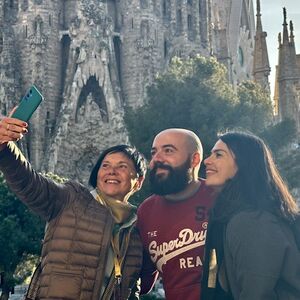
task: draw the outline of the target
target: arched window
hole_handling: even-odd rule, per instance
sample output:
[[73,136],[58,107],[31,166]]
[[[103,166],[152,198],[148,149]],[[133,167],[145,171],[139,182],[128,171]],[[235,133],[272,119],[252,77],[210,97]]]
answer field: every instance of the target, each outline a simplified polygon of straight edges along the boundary
[[168,53],[168,43],[166,39],[164,41],[164,58],[166,58]]
[[1,30],[0,33],[0,55],[3,51],[3,34]]
[[244,64],[244,56],[243,51],[241,47],[239,47],[238,52],[238,59],[241,67],[242,66],[243,68]]
[[177,28],[177,33],[181,33],[182,29],[182,10],[180,9],[178,9],[176,13],[176,18],[177,24],[176,22]]
[[164,18],[167,14],[167,7],[166,0],[163,0],[162,7],[162,11]]
[[148,8],[148,0],[140,0],[140,5],[142,9],[144,9]]
[[164,20],[170,20],[171,16],[170,5],[171,7],[170,0],[163,0],[162,3],[162,13]]
[[187,18],[188,28],[189,31],[192,30],[193,24],[192,19],[192,15],[189,14]]

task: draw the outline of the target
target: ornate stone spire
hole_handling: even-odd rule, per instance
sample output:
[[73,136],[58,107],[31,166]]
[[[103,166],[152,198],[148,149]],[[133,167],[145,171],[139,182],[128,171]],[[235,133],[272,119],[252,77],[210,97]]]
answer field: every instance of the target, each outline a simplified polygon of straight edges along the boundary
[[294,30],[293,23],[294,22],[290,21],[290,43],[293,44],[294,44]]
[[268,54],[266,39],[267,33],[263,31],[261,19],[260,0],[257,0],[257,4],[256,6],[257,10],[256,15],[257,19],[256,20],[256,32],[255,36],[254,55],[254,59],[253,72],[254,80],[270,92],[269,82],[268,77],[270,73],[270,68]]
[[262,28],[261,15],[260,0],[255,1],[257,2],[256,7],[257,10],[256,15],[257,19],[256,17],[256,32],[262,32]]
[[283,11],[284,20],[283,25],[283,44],[288,44],[289,40],[288,34],[288,30],[287,17],[286,9],[284,6]]

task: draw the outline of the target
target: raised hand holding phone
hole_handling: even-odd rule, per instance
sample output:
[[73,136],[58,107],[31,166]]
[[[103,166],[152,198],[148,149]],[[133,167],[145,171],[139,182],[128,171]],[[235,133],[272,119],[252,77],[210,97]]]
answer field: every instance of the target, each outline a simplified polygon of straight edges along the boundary
[[28,131],[27,127],[28,125],[27,123],[32,115],[39,105],[43,99],[42,95],[34,85],[30,87],[30,88],[22,99],[20,103],[12,112],[8,117],[1,118],[0,123],[0,150],[4,149],[7,142],[12,141],[17,141],[21,139]]
[[6,147],[5,146],[7,142],[20,140],[28,131],[27,127],[28,125],[27,123],[18,119],[13,118],[9,117],[1,117],[0,124],[0,150],[1,150]]

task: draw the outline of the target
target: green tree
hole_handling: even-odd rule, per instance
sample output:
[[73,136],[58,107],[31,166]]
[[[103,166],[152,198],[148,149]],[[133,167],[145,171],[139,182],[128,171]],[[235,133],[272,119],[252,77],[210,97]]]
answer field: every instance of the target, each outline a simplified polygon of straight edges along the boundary
[[127,108],[125,118],[131,141],[147,154],[149,152],[153,136],[163,129],[171,127],[182,127],[194,130],[205,142],[205,153],[211,148],[216,139],[217,131],[237,126],[257,132],[261,131],[271,119],[272,106],[269,97],[257,84],[250,82],[243,83],[235,90],[233,86],[229,84],[226,75],[226,68],[214,58],[208,58],[197,56],[186,60],[178,58],[173,59],[167,72],[157,77],[154,82],[148,89],[148,94],[145,105],[136,109]]
[[296,126],[294,121],[289,119],[286,119],[281,122],[274,125],[273,124],[264,129],[262,136],[267,142],[273,153],[277,159],[281,158],[285,155],[282,150],[287,147],[290,143],[296,136]]
[[[273,126],[268,127],[263,134],[264,139],[266,140],[272,151],[282,176],[285,180],[290,188],[299,188],[300,172],[300,167],[299,163],[300,159],[300,151],[299,146],[296,141],[296,125],[294,120],[286,119],[281,122]],[[290,142],[294,140],[294,144]]]
[[[42,240],[44,232],[45,222],[35,215],[23,204],[15,196],[8,188],[2,173],[0,173],[0,261],[1,283],[2,294],[0,300],[8,300],[9,292],[13,290],[14,286],[23,282],[25,278],[31,274],[33,267],[36,263],[41,250]],[[59,182],[60,182],[65,180],[53,174],[46,174],[46,176],[50,177]]]
[[40,251],[44,227],[44,223],[40,218],[33,216],[29,209],[20,202],[8,189],[2,174],[0,174],[0,260],[1,282],[2,293],[1,300],[8,299],[9,293],[22,278],[16,278],[14,275],[18,265],[23,261],[27,254],[38,254]]
[[248,129],[258,134],[262,134],[266,127],[271,121],[273,117],[272,110],[272,105],[269,96],[266,91],[260,85],[255,83],[252,81],[243,81],[237,88],[237,94],[239,100],[235,108],[235,115],[233,116],[237,126]]

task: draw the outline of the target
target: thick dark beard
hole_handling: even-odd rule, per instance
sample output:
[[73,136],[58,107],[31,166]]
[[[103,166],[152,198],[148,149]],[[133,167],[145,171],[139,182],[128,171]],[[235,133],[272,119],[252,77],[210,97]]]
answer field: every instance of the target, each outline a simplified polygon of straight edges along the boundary
[[[192,179],[192,175],[190,163],[190,158],[188,158],[183,164],[179,166],[174,168],[168,165],[165,165],[159,162],[155,164],[152,170],[150,170],[149,179],[150,185],[153,193],[160,195],[176,194],[184,190],[191,181]],[[158,168],[169,170],[169,174],[167,176],[162,178],[158,175],[155,175]]]

